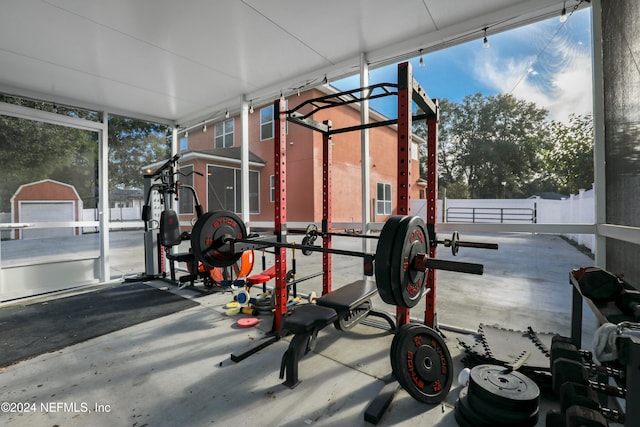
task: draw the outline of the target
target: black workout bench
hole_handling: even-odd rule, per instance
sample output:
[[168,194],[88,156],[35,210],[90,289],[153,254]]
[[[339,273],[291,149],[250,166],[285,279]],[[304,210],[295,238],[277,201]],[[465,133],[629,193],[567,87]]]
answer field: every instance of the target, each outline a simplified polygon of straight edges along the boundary
[[315,304],[305,304],[294,307],[288,315],[283,319],[283,328],[295,335],[292,339],[288,348],[284,354],[281,362],[280,379],[284,378],[286,371],[286,379],[283,384],[291,388],[295,387],[299,383],[298,374],[298,363],[300,358],[315,348],[315,341],[320,330],[332,323],[338,330],[347,330],[359,323],[366,317],[370,315],[381,317],[389,323],[391,331],[395,331],[395,321],[385,313],[373,311],[371,299],[378,291],[375,282],[362,280],[358,280],[344,286],[317,299]]

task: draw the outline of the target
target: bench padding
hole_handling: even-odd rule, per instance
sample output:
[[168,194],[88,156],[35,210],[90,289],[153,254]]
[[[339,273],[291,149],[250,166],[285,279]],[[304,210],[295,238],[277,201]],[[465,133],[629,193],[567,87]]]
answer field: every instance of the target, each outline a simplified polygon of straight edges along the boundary
[[377,293],[377,288],[376,283],[372,281],[358,280],[335,290],[317,299],[316,303],[318,306],[329,307],[340,313],[348,311],[352,309],[369,299]]
[[283,326],[289,331],[294,334],[300,334],[321,329],[333,322],[337,319],[337,314],[335,310],[330,308],[311,304],[305,304],[294,308],[290,314],[284,318],[284,322]]

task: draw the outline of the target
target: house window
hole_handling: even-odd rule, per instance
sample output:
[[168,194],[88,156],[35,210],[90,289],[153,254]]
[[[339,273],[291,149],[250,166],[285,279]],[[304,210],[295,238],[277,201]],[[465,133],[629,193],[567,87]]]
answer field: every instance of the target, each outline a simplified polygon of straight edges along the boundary
[[376,204],[377,206],[376,210],[377,214],[384,215],[390,215],[392,211],[392,204],[391,200],[392,198],[391,185],[389,184],[377,183],[377,200]]
[[274,110],[273,106],[269,106],[264,108],[260,110],[260,140],[270,139],[274,137]]
[[[241,177],[241,173],[240,169],[210,165],[208,166],[207,201],[207,211],[226,210],[238,213],[242,210]],[[256,171],[249,171],[249,191],[250,213],[259,213],[259,173]]]
[[[194,199],[193,194],[191,190],[180,187],[178,197],[179,195],[179,205],[178,209],[180,214],[194,214]],[[193,186],[193,174],[194,170],[192,165],[180,167],[180,180],[181,184],[186,185]]]
[[[274,106],[273,105],[261,109],[260,114],[260,140],[265,140],[274,138],[275,117],[274,110]],[[285,121],[285,133],[288,134],[288,121]],[[288,109],[288,100],[285,100],[285,109]]]
[[275,175],[271,175],[270,178],[270,202],[275,202]]
[[232,147],[234,142],[234,119],[232,118],[216,124],[215,127],[215,139],[214,144],[215,148],[221,148]]
[[180,152],[186,152],[188,149],[188,138],[185,134],[180,140]]

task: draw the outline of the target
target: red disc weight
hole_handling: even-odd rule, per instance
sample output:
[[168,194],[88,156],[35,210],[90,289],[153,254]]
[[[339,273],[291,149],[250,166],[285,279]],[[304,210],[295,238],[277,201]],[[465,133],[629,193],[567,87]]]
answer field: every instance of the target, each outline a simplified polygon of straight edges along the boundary
[[237,325],[242,328],[248,328],[256,326],[259,322],[259,318],[249,317],[247,318],[242,318],[237,321]]

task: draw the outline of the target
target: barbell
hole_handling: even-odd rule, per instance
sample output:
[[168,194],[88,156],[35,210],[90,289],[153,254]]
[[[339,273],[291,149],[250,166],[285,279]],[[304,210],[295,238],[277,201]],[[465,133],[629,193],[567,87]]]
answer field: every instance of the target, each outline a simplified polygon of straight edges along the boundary
[[[384,224],[379,237],[375,254],[309,245],[301,245],[278,240],[276,234],[266,236],[248,235],[244,223],[236,214],[226,211],[216,211],[206,213],[200,217],[194,226],[191,235],[192,250],[196,258],[205,265],[212,267],[226,267],[236,262],[245,250],[253,249],[257,250],[270,247],[279,248],[293,248],[305,251],[319,252],[364,258],[364,274],[374,275],[380,296],[386,303],[408,308],[414,307],[424,295],[427,269],[438,269],[479,275],[483,274],[483,265],[479,264],[429,258],[429,241],[426,223],[418,216],[392,216]],[[498,249],[497,244],[463,242],[477,248]],[[454,234],[456,248],[463,245]]]
[[[307,246],[312,246],[318,236],[324,238],[328,236],[349,237],[354,237],[368,239],[379,239],[379,236],[366,234],[354,233],[326,232],[320,231],[315,224],[310,224],[305,231],[291,230],[288,232],[291,234],[306,234],[302,241],[302,245]],[[490,243],[481,243],[465,241],[460,241],[459,234],[456,230],[452,235],[451,239],[436,240],[432,240],[431,243],[436,245],[441,244],[445,247],[451,248],[452,255],[457,256],[460,247],[478,248],[487,249],[498,249],[498,245]],[[307,256],[312,254],[313,250],[305,249],[301,252]]]

